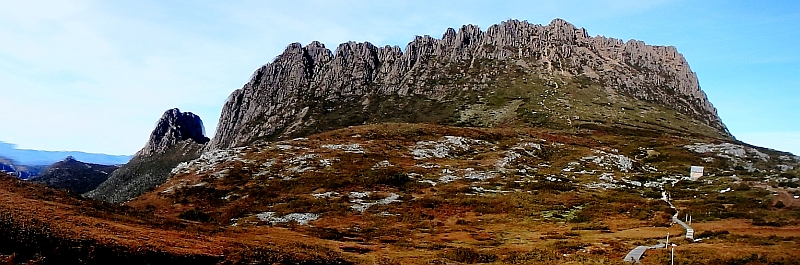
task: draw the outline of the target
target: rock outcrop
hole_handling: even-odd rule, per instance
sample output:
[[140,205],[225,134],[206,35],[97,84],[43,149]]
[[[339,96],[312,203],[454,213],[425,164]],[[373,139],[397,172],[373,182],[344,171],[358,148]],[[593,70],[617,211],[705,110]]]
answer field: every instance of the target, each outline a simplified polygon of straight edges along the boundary
[[[516,66],[524,71],[537,73],[558,89],[558,83],[551,80],[552,76],[581,77],[601,86],[612,95],[619,95],[664,106],[712,128],[721,135],[730,137],[729,133],[699,85],[696,75],[675,47],[651,46],[636,40],[625,41],[600,36],[590,37],[585,30],[560,19],[555,19],[548,25],[537,25],[523,21],[511,20],[489,27],[485,32],[473,25],[466,25],[458,30],[448,29],[440,39],[419,35],[403,50],[396,46],[377,47],[369,43],[341,43],[333,53],[318,41],[304,46],[298,43],[291,44],[274,61],[259,68],[244,87],[233,92],[224,106],[215,137],[209,148],[223,148],[245,145],[255,140],[297,136],[322,130],[370,122],[367,118],[344,120],[332,125],[320,125],[319,115],[349,107],[344,113],[352,113],[362,107],[366,111],[376,105],[375,97],[404,98],[418,97],[443,103],[460,91],[494,90],[498,85],[493,83],[499,76],[497,70]],[[395,121],[418,122],[394,117]]]
[[164,153],[170,148],[185,140],[191,140],[199,144],[204,144],[210,140],[205,134],[203,123],[200,117],[190,112],[182,113],[176,108],[166,111],[161,117],[151,135],[149,140],[143,149],[139,151],[138,156],[147,156]]
[[131,161],[112,173],[110,177],[95,189],[85,194],[86,197],[94,198],[116,203],[124,202],[142,194],[165,182],[169,176],[170,170],[180,163],[197,158],[209,139],[204,135],[205,131],[201,119],[196,115],[190,112],[181,113],[177,108],[166,111],[159,120],[148,141],[142,149],[135,154]]
[[70,156],[63,160],[55,163],[47,167],[37,176],[30,178],[29,181],[43,184],[58,189],[65,189],[75,193],[81,194],[92,190],[108,179],[113,172],[118,169],[118,166],[110,165],[101,165],[81,162]]

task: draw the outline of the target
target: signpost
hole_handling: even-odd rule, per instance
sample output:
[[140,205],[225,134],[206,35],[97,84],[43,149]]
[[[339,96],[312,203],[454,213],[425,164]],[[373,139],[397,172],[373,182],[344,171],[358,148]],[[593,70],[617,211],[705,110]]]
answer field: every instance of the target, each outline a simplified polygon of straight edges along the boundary
[[671,250],[671,265],[674,265],[674,250],[676,245],[674,244],[673,243]]

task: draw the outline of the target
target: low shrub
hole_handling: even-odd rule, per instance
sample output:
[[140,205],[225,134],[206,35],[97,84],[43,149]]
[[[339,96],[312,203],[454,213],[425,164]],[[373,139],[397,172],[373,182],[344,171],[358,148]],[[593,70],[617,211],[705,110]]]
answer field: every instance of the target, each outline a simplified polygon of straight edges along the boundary
[[497,258],[496,254],[484,253],[475,250],[471,248],[461,247],[445,251],[444,256],[446,258],[458,262],[470,264],[479,263],[487,263],[494,262]]
[[208,222],[210,220],[210,216],[198,208],[196,208],[185,211],[179,215],[179,218],[187,220],[204,222]]

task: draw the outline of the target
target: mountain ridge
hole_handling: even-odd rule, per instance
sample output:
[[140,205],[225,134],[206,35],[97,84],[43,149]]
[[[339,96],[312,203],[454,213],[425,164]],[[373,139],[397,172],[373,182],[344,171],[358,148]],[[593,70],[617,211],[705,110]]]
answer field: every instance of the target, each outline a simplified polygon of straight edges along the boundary
[[[571,82],[597,87],[599,93],[606,93],[609,98],[627,98],[662,106],[699,122],[719,137],[730,138],[730,134],[704,93],[684,57],[673,46],[651,46],[636,40],[626,41],[598,36],[589,38],[587,31],[560,19],[556,19],[546,26],[531,24],[525,21],[511,20],[491,26],[485,31],[474,25],[465,25],[458,30],[448,29],[441,39],[418,35],[403,51],[397,46],[376,47],[370,43],[343,42],[333,52],[317,41],[304,46],[298,43],[291,44],[274,61],[259,68],[242,88],[234,91],[224,105],[215,136],[207,148],[218,149],[245,145],[256,140],[295,137],[330,129],[386,120],[367,121],[368,110],[387,98],[399,97],[401,101],[416,97],[435,105],[459,96],[461,91],[475,91],[485,93],[511,86],[494,83],[504,74],[515,71],[541,78],[538,84],[559,90],[559,86]],[[321,115],[339,110],[344,113],[357,112],[360,106],[365,110],[352,120],[329,126],[319,123]],[[572,125],[571,113],[555,113],[560,123]],[[441,123],[464,112],[456,109],[446,117],[430,122]],[[685,126],[680,126],[684,132],[695,131]],[[303,133],[304,128],[313,128]],[[399,120],[413,122],[418,120]]]

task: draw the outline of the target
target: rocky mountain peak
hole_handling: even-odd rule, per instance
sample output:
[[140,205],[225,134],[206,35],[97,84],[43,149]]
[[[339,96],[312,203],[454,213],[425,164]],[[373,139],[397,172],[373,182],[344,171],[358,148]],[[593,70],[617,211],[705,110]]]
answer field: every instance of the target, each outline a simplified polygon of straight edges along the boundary
[[162,153],[179,142],[187,140],[191,140],[200,144],[204,144],[210,140],[205,134],[205,130],[202,121],[200,117],[190,112],[186,112],[182,113],[177,107],[166,111],[158,121],[155,128],[151,134],[150,138],[143,149],[138,153],[141,155],[148,155],[158,153]]
[[172,168],[182,162],[197,158],[205,145],[210,139],[206,137],[202,121],[200,117],[190,112],[183,112],[175,108],[166,111],[157,122],[148,142],[129,162],[111,173],[108,178],[94,189],[84,194],[84,196],[116,203],[124,202],[141,194],[165,182]]
[[[466,25],[457,29],[447,29],[440,40],[430,36],[416,36],[403,50],[397,46],[378,47],[368,42],[349,42],[340,44],[333,52],[317,41],[304,46],[298,43],[291,44],[273,61],[259,68],[244,87],[233,92],[224,106],[216,134],[209,147],[213,149],[245,145],[255,140],[299,136],[324,130],[373,122],[389,121],[446,123],[463,118],[473,112],[466,105],[444,107],[466,98],[464,93],[478,93],[479,99],[496,91],[516,89],[513,93],[528,93],[511,84],[528,84],[530,91],[547,86],[539,95],[561,91],[563,96],[574,96],[563,87],[571,82],[599,87],[594,102],[572,102],[588,106],[592,103],[613,106],[607,99],[616,102],[640,102],[659,106],[661,117],[652,116],[644,120],[622,121],[611,119],[630,106],[614,106],[598,117],[593,109],[576,113],[574,106],[548,106],[542,101],[540,110],[529,104],[527,112],[510,105],[516,113],[541,113],[548,121],[561,127],[589,123],[621,124],[668,127],[680,131],[695,131],[690,126],[706,126],[702,130],[721,137],[731,137],[706,96],[684,58],[674,47],[652,46],[636,40],[625,41],[600,36],[590,37],[586,30],[561,19],[556,19],[547,25],[532,24],[526,21],[510,20],[491,26],[484,31],[474,25]],[[413,101],[447,113],[440,113],[442,117],[424,117],[402,109]],[[676,125],[665,120],[676,115],[667,113],[672,111],[685,116],[681,121],[692,120],[692,125]],[[582,123],[574,123],[575,117],[596,115]],[[654,111],[648,107],[641,113],[653,115]],[[381,108],[387,108],[380,113],[373,112]],[[499,121],[488,124],[509,124]]]

